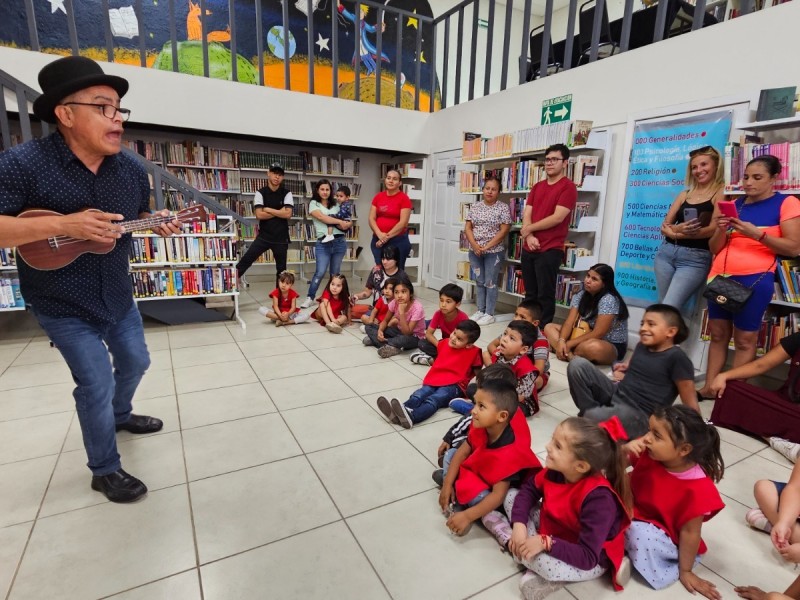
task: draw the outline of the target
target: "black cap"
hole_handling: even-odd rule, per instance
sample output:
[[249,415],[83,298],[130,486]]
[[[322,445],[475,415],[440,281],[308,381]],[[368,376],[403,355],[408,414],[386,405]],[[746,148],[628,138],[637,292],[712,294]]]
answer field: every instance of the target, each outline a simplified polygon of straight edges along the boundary
[[269,172],[275,173],[280,175],[284,175],[285,173],[283,166],[277,163],[272,163],[269,168]]
[[128,90],[128,81],[120,77],[105,74],[99,64],[92,60],[81,56],[70,56],[53,61],[41,69],[38,76],[38,80],[43,93],[34,101],[33,108],[34,114],[41,119],[49,123],[56,123],[54,109],[63,99],[73,93],[93,86],[104,85],[113,88],[121,98]]

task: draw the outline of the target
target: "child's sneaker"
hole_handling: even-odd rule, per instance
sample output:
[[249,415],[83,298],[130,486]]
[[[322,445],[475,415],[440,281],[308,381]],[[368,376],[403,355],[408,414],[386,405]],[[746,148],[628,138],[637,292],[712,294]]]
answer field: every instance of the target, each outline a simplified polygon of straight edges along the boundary
[[411,429],[413,426],[413,422],[409,413],[405,406],[396,399],[391,399],[391,407],[401,426],[406,429]]
[[771,533],[772,525],[760,509],[756,508],[752,508],[746,513],[745,518],[746,523],[752,528],[768,534]]
[[416,351],[409,357],[410,361],[415,364],[424,365],[430,365],[429,360],[431,360],[431,357],[425,353],[421,351]]
[[372,345],[372,341],[369,336],[366,336],[362,338],[362,344],[366,346],[370,346]]
[[800,454],[800,444],[795,443],[785,439],[777,437],[769,437],[769,445],[775,450],[793,463],[796,463],[798,458],[798,454]]
[[360,333],[365,334],[366,334],[366,326],[365,324],[361,324],[359,328]]
[[337,323],[333,322],[328,322],[325,326],[327,330],[333,333],[337,334],[341,334],[343,330],[341,326]]
[[484,314],[481,318],[475,322],[480,326],[486,326],[495,323],[496,319],[493,315]]
[[527,570],[520,580],[519,588],[522,596],[525,600],[542,600],[551,594],[559,590],[564,586],[564,582],[552,582],[545,579],[532,571]]
[[469,317],[469,319],[477,322],[477,321],[485,315],[482,311],[478,310]]
[[266,318],[269,310],[270,309],[264,306],[260,306],[258,310],[258,313]]
[[618,569],[616,573],[616,581],[619,586],[624,587],[630,581],[632,565],[630,560],[627,556],[623,556],[622,560]]
[[444,472],[442,468],[435,470],[432,474],[432,479],[436,485],[440,488],[443,486]]
[[308,321],[310,317],[310,313],[306,311],[302,311],[296,313],[291,317],[295,324],[303,323]]
[[377,399],[376,403],[379,410],[386,420],[393,424],[400,424],[399,420],[392,409],[391,405],[388,399],[382,396]]
[[378,349],[378,355],[382,358],[389,358],[398,355],[402,353],[402,349],[387,344]]
[[321,240],[320,239],[321,243],[327,243],[332,241],[335,239],[333,235],[331,234],[327,234]]
[[301,308],[305,309],[308,308],[312,305],[314,301],[311,297],[307,297],[300,305],[300,309]]
[[493,510],[481,518],[483,525],[495,538],[503,550],[507,549],[508,543],[512,534],[512,528],[507,518],[497,510]]
[[454,411],[460,414],[465,415],[470,414],[474,407],[474,404],[470,401],[466,399],[462,398],[455,398],[449,402],[448,406]]

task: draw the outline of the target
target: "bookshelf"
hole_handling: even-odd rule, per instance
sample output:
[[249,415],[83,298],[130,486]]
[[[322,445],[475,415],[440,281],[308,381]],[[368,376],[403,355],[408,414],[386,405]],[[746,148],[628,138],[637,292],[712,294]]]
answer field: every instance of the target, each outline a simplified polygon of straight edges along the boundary
[[[481,190],[484,178],[488,172],[498,176],[502,183],[500,201],[508,202],[514,222],[506,240],[506,265],[501,277],[499,292],[514,298],[525,298],[521,269],[522,241],[519,234],[527,195],[534,184],[546,178],[543,159],[546,148],[554,143],[565,143],[570,149],[570,157],[566,169],[566,176],[572,179],[578,188],[578,201],[572,214],[565,250],[565,258],[557,284],[557,306],[568,306],[572,296],[582,285],[582,273],[598,261],[601,228],[603,220],[612,135],[607,129],[591,129],[591,122],[573,121],[538,127],[485,139],[474,134],[465,134],[463,155],[470,158],[461,162],[467,167],[461,173],[460,190],[463,199],[460,206],[461,221],[465,220],[469,205],[481,197]],[[470,285],[474,285],[467,255],[469,248],[464,235],[459,246],[464,254],[464,260],[458,263],[456,279]]]
[[425,158],[403,157],[405,162],[381,163],[381,185],[389,168],[398,169],[402,177],[402,191],[408,195],[412,203],[412,212],[410,216],[408,228],[411,247],[411,252],[405,263],[406,273],[410,267],[416,270],[416,279],[411,281],[415,285],[422,284],[422,275],[421,271],[423,246],[422,237],[422,230],[424,219],[425,174],[427,161]]
[[21,311],[26,309],[24,300],[21,295],[14,248],[0,248],[0,312],[4,312]]
[[[268,184],[268,168],[276,163],[284,167],[285,175],[283,184],[293,195],[295,204],[290,226],[290,242],[287,266],[297,271],[302,279],[308,280],[305,270],[306,265],[315,265],[313,227],[307,210],[315,181],[322,178],[330,179],[334,194],[342,184],[351,188],[354,222],[358,219],[356,205],[361,193],[360,175],[361,159],[343,157],[339,155],[320,155],[306,151],[300,151],[294,154],[222,148],[192,140],[165,142],[126,140],[126,146],[165,168],[180,179],[206,193],[215,194],[218,201],[244,218],[245,223],[237,222],[235,227],[238,240],[237,253],[241,256],[257,234],[258,221],[253,213],[253,199],[256,192]],[[351,265],[351,272],[355,274],[360,227],[355,224],[347,234],[348,251],[344,262]],[[253,266],[275,266],[274,256],[267,252]],[[175,204],[179,206],[181,201],[176,198]]]
[[233,303],[235,319],[244,327],[244,322],[239,315],[239,303],[235,265],[237,261],[237,235],[232,217],[209,215],[208,220],[202,223],[184,224],[184,233],[165,238],[151,233],[134,233],[129,254],[130,275],[136,302],[159,300],[203,298],[226,298]]

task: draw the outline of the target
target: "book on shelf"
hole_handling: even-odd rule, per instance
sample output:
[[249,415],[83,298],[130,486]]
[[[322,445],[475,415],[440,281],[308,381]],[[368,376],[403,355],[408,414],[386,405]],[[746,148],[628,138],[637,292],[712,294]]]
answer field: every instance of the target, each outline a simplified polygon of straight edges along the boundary
[[571,242],[567,241],[564,246],[564,251],[565,255],[562,267],[574,268],[578,258],[585,256],[591,256],[591,249],[580,247]]
[[525,288],[521,269],[519,265],[514,264],[510,264],[501,272],[500,289],[506,292],[522,295],[525,295]]
[[470,248],[469,242],[465,232],[462,230],[459,234],[459,250],[463,252],[469,252]]
[[507,245],[507,258],[514,260],[521,260],[521,255],[523,243],[523,239],[519,231],[513,231],[509,233]]
[[800,260],[796,259],[787,259],[779,261],[777,270],[776,291],[774,299],[787,302],[800,303]]
[[509,199],[509,211],[514,225],[521,225],[522,223],[524,210],[527,199],[526,197],[518,197]]
[[239,192],[240,188],[240,184],[241,180],[239,171],[222,169],[211,169],[195,170],[191,168],[183,167],[168,167],[168,171],[183,181],[200,190],[223,191]]
[[482,138],[481,133],[464,132],[462,138],[462,160],[466,161],[479,159],[483,157]]
[[304,160],[301,154],[291,155],[276,153],[267,153],[244,151],[237,151],[237,165],[239,168],[260,169],[266,170],[274,164],[278,164],[286,170],[299,172],[305,170]]
[[575,294],[576,294],[583,289],[583,280],[570,275],[559,274],[557,277],[556,286],[556,302],[565,306],[569,306]]
[[461,202],[460,205],[460,221],[465,222],[469,213],[472,203],[470,202]]
[[0,248],[0,266],[8,267],[9,266],[16,266],[15,248]]
[[19,280],[17,277],[0,277],[0,309],[19,308],[24,308],[25,304],[21,294]]
[[574,229],[578,228],[581,218],[589,214],[590,204],[589,202],[576,202],[575,207],[571,213],[569,227],[570,229]]
[[415,162],[411,162],[409,163],[381,163],[381,179],[385,178],[389,170],[395,170],[399,171],[402,177],[408,177],[410,174],[412,169],[417,169],[421,167]]
[[231,261],[236,260],[236,255],[233,238],[229,237],[214,238],[176,237],[163,238],[159,237],[133,237],[129,252],[129,261],[134,264],[159,263],[167,262],[180,263],[189,263]]
[[763,121],[794,117],[796,110],[795,94],[797,90],[796,86],[789,87],[762,89],[760,93],[758,106],[756,114],[756,121]]
[[800,187],[800,142],[763,143],[762,137],[748,135],[741,137],[739,142],[732,142],[726,145],[724,155],[725,191],[742,191],[741,179],[748,161],[763,155],[770,154],[778,158],[782,166],[781,173],[775,177],[774,189],[779,190],[796,189]]
[[474,281],[474,273],[472,269],[469,261],[458,261],[456,265],[456,278],[460,280],[469,281]]
[[135,270],[130,273],[135,298],[191,296],[210,294],[232,293],[236,291],[236,271],[234,267],[205,267],[207,268],[187,269]]
[[570,130],[569,141],[568,146],[579,146],[586,145],[588,141],[589,135],[593,125],[593,121],[583,120],[576,120],[572,122]]
[[568,159],[567,170],[567,175],[575,184],[579,189],[582,185],[586,176],[592,176],[596,174],[599,163],[599,157],[594,155],[580,155],[578,156],[572,156]]

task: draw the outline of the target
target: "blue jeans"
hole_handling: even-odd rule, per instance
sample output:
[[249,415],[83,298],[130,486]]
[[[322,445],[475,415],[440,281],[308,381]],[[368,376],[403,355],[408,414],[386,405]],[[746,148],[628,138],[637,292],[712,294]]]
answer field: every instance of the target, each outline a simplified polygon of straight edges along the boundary
[[88,460],[87,464],[94,475],[100,476],[109,474],[121,468],[120,458],[117,451],[115,425],[126,422],[130,418],[134,393],[150,363],[141,317],[136,306],[133,302],[130,309],[116,324],[94,324],[79,318],[53,318],[33,311],[44,331],[62,355],[71,371],[76,387],[73,393]]
[[494,315],[498,293],[497,281],[500,270],[504,263],[504,259],[503,252],[490,253],[478,256],[471,250],[469,252],[469,261],[475,276],[476,292],[476,302],[479,311],[489,315]]
[[[411,249],[411,244],[407,233],[390,239],[384,246],[393,246],[397,248],[399,254],[398,263],[399,269],[404,271],[406,259],[407,259]],[[377,237],[373,235],[370,246],[376,265],[381,265],[381,257],[382,247],[376,247]]]
[[419,423],[431,417],[438,409],[447,407],[450,400],[461,395],[461,390],[457,384],[442,386],[434,386],[424,385],[410,396],[404,405],[409,412],[414,424]]
[[336,237],[333,241],[324,244],[319,241],[315,244],[316,268],[315,273],[309,285],[308,296],[314,298],[321,282],[326,272],[330,268],[331,275],[340,273],[342,262],[346,253],[347,245],[344,235]]
[[[656,253],[654,263],[654,270],[658,294],[661,302],[672,306],[682,311],[687,303],[698,291],[705,282],[711,266],[712,258],[710,251],[706,250],[680,246],[667,242],[663,242]],[[692,307],[686,306],[687,311]]]

